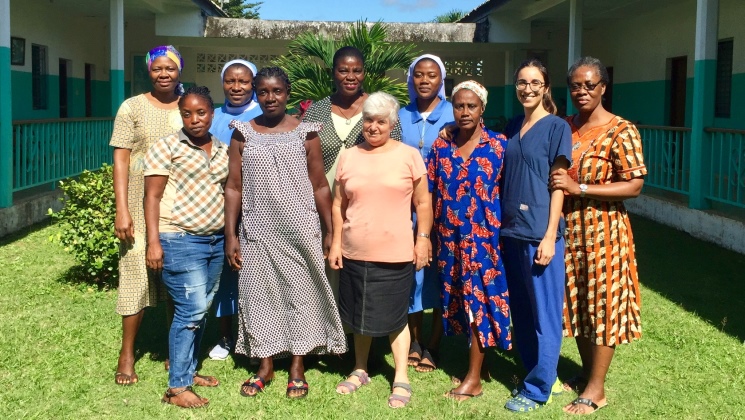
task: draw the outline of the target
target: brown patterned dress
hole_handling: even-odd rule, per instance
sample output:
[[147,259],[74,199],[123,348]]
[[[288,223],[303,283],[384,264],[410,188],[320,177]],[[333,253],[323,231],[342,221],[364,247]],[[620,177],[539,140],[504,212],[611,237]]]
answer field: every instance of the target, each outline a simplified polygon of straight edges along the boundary
[[[588,198],[566,197],[564,203],[564,213],[567,219],[567,226],[565,259],[567,275],[566,296],[563,319],[565,336],[585,337],[597,345],[612,346],[641,338],[640,308],[641,304],[635,250],[629,218],[622,201],[604,201]],[[641,139],[635,125],[615,115],[606,125],[596,127],[581,136],[572,122],[572,117],[566,118],[572,129],[573,155],[569,174],[576,182],[588,184],[606,184],[642,177],[647,173],[643,160]]]
[[145,259],[145,246],[146,242],[144,214],[144,177],[143,170],[145,154],[154,142],[179,130],[183,125],[178,109],[163,109],[152,105],[145,95],[141,94],[126,100],[120,107],[116,116],[110,146],[131,150],[128,183],[128,208],[134,225],[135,239],[133,246],[120,245],[119,278],[118,296],[116,308],[117,314],[124,316],[132,315],[149,306],[156,306],[158,299],[165,299],[166,293],[161,281],[147,271]]

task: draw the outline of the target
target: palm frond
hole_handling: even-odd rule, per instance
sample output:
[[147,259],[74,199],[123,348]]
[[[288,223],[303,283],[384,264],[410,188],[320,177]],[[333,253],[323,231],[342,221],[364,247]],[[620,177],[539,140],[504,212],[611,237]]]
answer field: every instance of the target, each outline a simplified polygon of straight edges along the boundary
[[391,69],[407,69],[412,62],[419,54],[419,53],[412,44],[401,44],[390,45],[388,48],[381,48],[376,51],[369,57],[366,63],[366,70],[369,74],[376,75],[381,75]]
[[307,32],[300,35],[288,45],[289,54],[299,57],[315,57],[323,62],[328,68],[332,67],[333,56],[338,46],[333,40],[327,39],[310,32]]
[[407,86],[405,83],[400,83],[386,76],[379,77],[371,76],[367,76],[363,85],[364,91],[371,93],[380,91],[388,93],[395,97],[401,106],[403,106],[409,102]]

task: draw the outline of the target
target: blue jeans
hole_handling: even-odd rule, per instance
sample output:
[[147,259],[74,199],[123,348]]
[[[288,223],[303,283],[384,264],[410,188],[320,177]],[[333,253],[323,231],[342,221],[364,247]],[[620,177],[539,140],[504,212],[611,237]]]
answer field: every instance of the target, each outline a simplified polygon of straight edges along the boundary
[[223,234],[204,236],[200,236],[183,233],[160,233],[160,240],[163,251],[163,264],[162,279],[174,304],[174,315],[169,334],[169,357],[170,361],[169,380],[169,387],[174,388],[192,385],[198,361],[199,348],[206,324],[206,316],[218,287],[224,259],[224,238]]
[[533,263],[538,244],[507,237],[502,239],[503,245],[502,253],[509,289],[513,328],[513,339],[528,374],[524,380],[521,394],[530,399],[542,403],[546,403],[551,395],[551,388],[557,377],[557,368],[562,340],[562,321],[565,279],[564,238],[555,242],[555,255],[546,267]]

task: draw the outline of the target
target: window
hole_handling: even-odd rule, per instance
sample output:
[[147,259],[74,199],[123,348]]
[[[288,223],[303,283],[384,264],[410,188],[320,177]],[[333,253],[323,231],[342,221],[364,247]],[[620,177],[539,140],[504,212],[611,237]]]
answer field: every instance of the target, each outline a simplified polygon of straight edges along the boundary
[[46,46],[32,44],[32,87],[33,109],[37,110],[42,109],[48,109],[48,55]]
[[733,53],[733,39],[729,39],[719,41],[718,45],[716,69],[715,106],[715,117],[724,118],[729,118],[731,111],[732,81]]

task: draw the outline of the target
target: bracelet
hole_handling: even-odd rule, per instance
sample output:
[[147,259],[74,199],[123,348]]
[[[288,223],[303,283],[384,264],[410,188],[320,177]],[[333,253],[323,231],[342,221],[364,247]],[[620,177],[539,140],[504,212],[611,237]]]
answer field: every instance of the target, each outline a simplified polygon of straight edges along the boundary
[[418,235],[416,236],[426,238],[430,238],[430,235],[427,233],[425,233],[421,232],[423,233],[418,233]]

